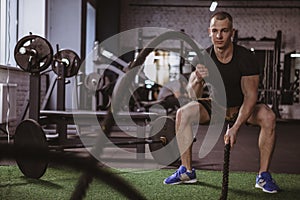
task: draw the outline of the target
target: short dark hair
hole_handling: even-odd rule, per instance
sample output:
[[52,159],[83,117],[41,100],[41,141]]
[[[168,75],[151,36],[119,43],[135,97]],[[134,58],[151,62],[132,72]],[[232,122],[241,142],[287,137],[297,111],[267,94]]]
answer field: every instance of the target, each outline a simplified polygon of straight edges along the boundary
[[232,27],[233,21],[232,17],[228,12],[222,11],[220,11],[215,13],[211,16],[210,20],[213,20],[211,19],[216,18],[218,20],[223,20],[227,18],[230,22]]

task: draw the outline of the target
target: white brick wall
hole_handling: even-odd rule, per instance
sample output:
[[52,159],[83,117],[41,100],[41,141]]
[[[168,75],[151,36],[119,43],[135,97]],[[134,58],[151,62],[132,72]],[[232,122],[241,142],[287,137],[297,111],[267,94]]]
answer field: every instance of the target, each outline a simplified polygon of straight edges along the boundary
[[[17,115],[17,119],[20,117],[23,111],[22,108],[28,92],[29,90],[29,73],[27,73],[23,71],[16,68],[9,68],[9,74],[7,68],[4,66],[0,66],[0,81],[1,83],[5,83],[7,82],[7,78],[9,75],[9,83],[12,83],[17,84],[16,104],[17,108],[16,109]],[[41,102],[46,92],[46,77],[42,75],[41,80]],[[17,125],[17,120],[10,122],[9,123],[9,129],[12,134],[14,134],[15,129]],[[5,129],[5,124],[1,124],[0,126]]]

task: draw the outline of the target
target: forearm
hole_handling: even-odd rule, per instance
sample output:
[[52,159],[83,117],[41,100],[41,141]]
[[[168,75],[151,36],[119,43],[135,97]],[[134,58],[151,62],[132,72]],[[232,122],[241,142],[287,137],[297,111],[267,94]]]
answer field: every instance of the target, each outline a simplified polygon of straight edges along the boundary
[[196,99],[201,97],[203,92],[203,90],[204,80],[202,79],[199,80],[194,73],[195,72],[193,72],[190,77],[187,87],[187,93],[188,91],[189,98]]
[[245,96],[244,101],[239,111],[238,117],[237,118],[233,126],[233,128],[237,129],[238,130],[248,119],[252,113],[255,105],[256,105],[257,95],[252,95],[250,96]]

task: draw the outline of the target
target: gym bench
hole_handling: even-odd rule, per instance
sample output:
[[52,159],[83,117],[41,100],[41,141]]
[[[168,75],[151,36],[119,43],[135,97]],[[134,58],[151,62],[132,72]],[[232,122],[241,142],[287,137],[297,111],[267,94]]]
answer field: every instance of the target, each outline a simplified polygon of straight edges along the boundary
[[[41,115],[39,124],[40,123],[42,127],[43,125],[56,124],[56,132],[58,135],[59,148],[73,148],[82,145],[82,143],[78,137],[77,141],[73,139],[68,141],[68,136],[67,125],[87,126],[91,120],[97,119],[99,123],[99,127],[100,129],[100,124],[108,113],[107,111],[61,111],[45,110],[41,110],[40,115]],[[148,130],[147,127],[149,127],[149,122],[159,117],[159,115],[155,113],[143,112],[121,112],[117,114],[118,125],[113,125],[112,132],[124,132],[124,130],[127,132],[135,132],[137,137],[129,136],[120,136],[120,134],[114,137],[113,134],[108,136],[111,140],[113,142],[133,140],[138,142],[140,141],[144,141],[147,135],[146,134]],[[126,145],[126,147],[131,147],[136,148],[137,154],[137,159],[145,159],[145,143],[141,143],[137,144],[131,145]],[[134,121],[129,126],[127,122],[131,120]],[[80,118],[79,123],[76,118]],[[76,122],[74,122],[74,118]]]

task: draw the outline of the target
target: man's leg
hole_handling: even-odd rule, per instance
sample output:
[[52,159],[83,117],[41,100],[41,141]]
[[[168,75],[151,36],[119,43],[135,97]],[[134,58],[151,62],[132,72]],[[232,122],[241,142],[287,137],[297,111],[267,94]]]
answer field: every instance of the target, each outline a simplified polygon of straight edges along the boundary
[[195,123],[204,123],[209,121],[210,117],[203,105],[197,102],[192,102],[184,106],[177,111],[176,120],[176,136],[179,149],[181,155],[181,159],[182,165],[186,167],[188,171],[192,169],[191,162],[192,164],[192,147],[193,141],[192,124]]
[[189,183],[193,183],[197,181],[196,177],[196,173],[194,169],[192,169],[192,148],[193,140],[192,123],[204,123],[209,121],[210,117],[203,105],[196,102],[192,102],[187,104],[181,108],[177,111],[176,122],[176,136],[179,149],[181,157],[182,164],[176,172],[164,180],[164,184],[170,184]]
[[276,136],[275,134],[276,118],[275,114],[274,113],[267,105],[263,104],[258,104],[255,108],[253,112],[253,113],[248,120],[249,124],[259,125],[261,128],[258,143],[258,145],[260,153],[260,166],[259,173],[264,172],[269,170],[269,167],[274,149]]
[[276,184],[272,178],[270,173],[268,172],[272,156],[274,150],[276,137],[275,132],[276,120],[276,116],[274,112],[266,105],[262,104],[257,104],[252,114],[248,120],[248,122],[255,125],[259,125],[261,128],[259,137],[258,141],[258,145],[260,154],[260,164],[259,173],[256,179],[256,183],[255,187],[262,189],[265,192],[271,193],[275,193],[280,189]]

